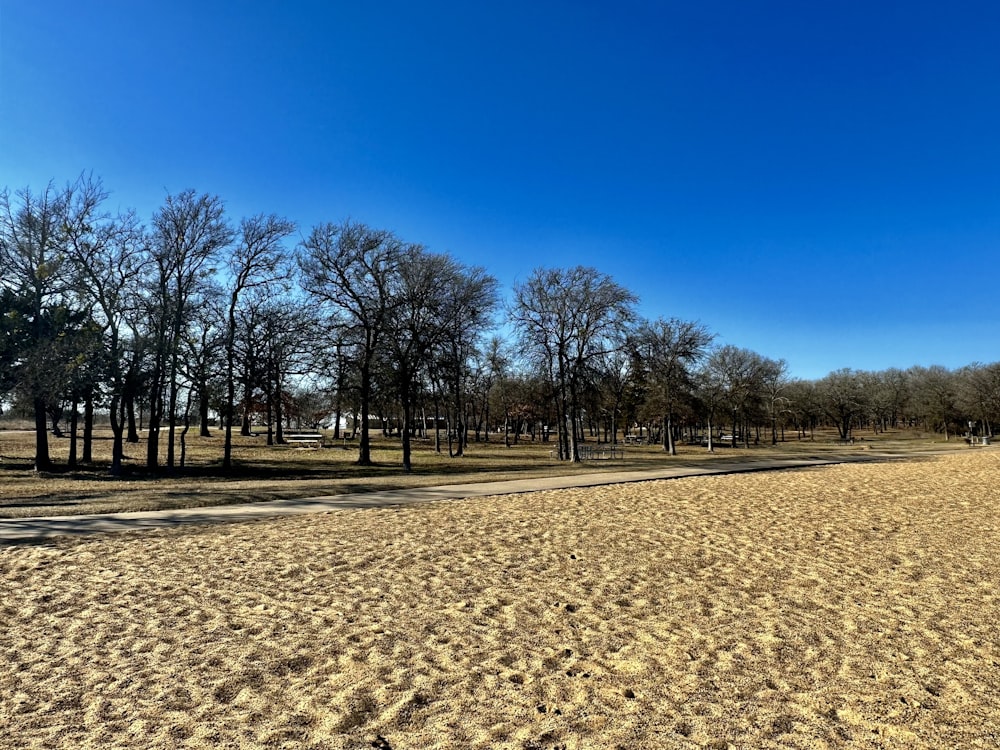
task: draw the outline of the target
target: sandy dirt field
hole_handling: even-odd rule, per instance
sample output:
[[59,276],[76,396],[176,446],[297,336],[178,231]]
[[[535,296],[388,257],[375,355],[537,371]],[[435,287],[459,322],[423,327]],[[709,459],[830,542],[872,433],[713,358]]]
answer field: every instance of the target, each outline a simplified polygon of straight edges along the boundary
[[131,748],[697,748],[1000,748],[1000,452],[986,449],[924,460],[643,483],[310,516],[241,525],[144,533],[0,549],[3,595],[0,610],[0,747]]

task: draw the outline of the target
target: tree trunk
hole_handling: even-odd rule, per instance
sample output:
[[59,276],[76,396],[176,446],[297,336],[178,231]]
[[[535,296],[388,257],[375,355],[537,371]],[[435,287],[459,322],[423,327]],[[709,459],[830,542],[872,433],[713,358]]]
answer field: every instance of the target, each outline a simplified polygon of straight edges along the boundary
[[48,420],[44,399],[36,397],[33,401],[35,421],[35,431],[36,435],[35,442],[35,471],[48,471],[52,469],[52,464],[49,453],[48,436]]
[[233,422],[235,407],[233,403],[235,396],[233,378],[233,374],[230,367],[230,371],[227,375],[227,398],[225,408],[225,412],[219,417],[225,420],[224,429],[224,450],[223,463],[222,467],[223,471],[230,471],[232,466],[232,442]]
[[457,373],[454,384],[455,388],[454,417],[455,421],[454,428],[456,435],[457,448],[452,454],[451,433],[449,429],[449,452],[452,457],[459,457],[464,456],[465,440],[464,436],[465,422],[465,417],[463,413],[464,407],[461,396],[461,375]]
[[276,424],[276,433],[275,437],[276,443],[280,445],[285,443],[283,425],[283,390],[280,366],[276,361],[273,372],[274,376],[274,413]]
[[154,471],[159,468],[159,418],[154,416],[151,410],[147,423],[146,431],[147,435],[146,460],[147,468]]
[[209,426],[209,393],[207,383],[202,383],[199,387],[199,433],[200,437],[211,437]]
[[185,403],[183,419],[183,427],[180,433],[180,444],[181,448],[179,462],[179,468],[184,469],[186,462],[186,436],[190,427],[190,418],[191,392],[189,388]]
[[266,412],[266,445],[271,446],[275,445],[274,438],[274,430],[273,423],[274,419],[272,390],[270,376],[266,380],[265,392]]
[[224,435],[224,452],[222,470],[228,472],[232,466],[232,436],[233,418],[235,410],[235,338],[236,330],[235,309],[238,302],[239,292],[239,286],[235,286],[231,293],[227,316],[226,341],[225,345],[226,361],[226,401],[222,418],[226,420]]
[[254,373],[248,359],[244,375],[244,391],[242,403],[241,436],[248,437],[252,435],[252,404],[254,384]]
[[411,452],[410,431],[409,427],[411,420],[411,408],[409,394],[405,392],[409,390],[405,384],[402,389],[401,397],[402,417],[401,433],[403,470],[408,473],[412,471],[411,462]]
[[121,476],[124,455],[123,446],[123,438],[125,417],[124,400],[117,394],[112,397],[109,419],[113,436],[112,449],[112,458],[110,470],[110,475],[116,477]]
[[149,413],[147,424],[147,468],[156,471],[159,467],[159,435],[163,413],[164,402],[163,398],[164,378],[161,366],[157,363],[153,374],[148,403]]
[[434,404],[435,421],[434,430],[434,438],[435,452],[440,453],[442,452],[441,445],[439,424],[440,422],[440,406],[437,397],[435,397]]
[[94,401],[92,392],[87,395],[84,405],[83,446],[82,460],[84,464],[89,464],[93,462],[93,450],[94,406]]
[[356,463],[360,466],[372,466],[369,436],[369,402],[371,387],[371,353],[362,358],[361,368],[360,419],[359,456]]
[[176,380],[176,372],[172,372],[168,393],[168,410],[166,415],[168,424],[168,438],[166,462],[167,471],[173,470],[175,463],[176,410],[179,392],[179,386]]
[[565,398],[561,394],[557,399],[557,425],[558,455],[559,459],[564,461],[570,459],[569,446],[569,442],[567,426],[567,420]]
[[71,404],[71,411],[69,429],[69,437],[70,441],[68,459],[68,466],[75,469],[77,465],[77,447],[78,425],[79,418],[78,409],[78,401],[74,398]]
[[581,433],[582,427],[578,418],[579,413],[578,398],[576,390],[575,380],[570,379],[570,400],[568,417],[570,422],[570,459],[574,462],[580,462],[581,460],[579,445],[580,441],[583,437]]
[[474,405],[467,404],[465,414],[464,412],[460,433],[462,440],[463,454],[464,456],[464,451],[468,449],[469,441],[469,436],[472,431],[469,424],[475,422],[475,410]]
[[134,396],[129,396],[127,400],[126,407],[127,435],[127,442],[134,444],[139,443],[139,430],[137,424]]
[[575,427],[573,418],[571,413],[566,413],[563,418],[564,434],[564,460],[574,462],[579,460],[577,446],[575,436]]

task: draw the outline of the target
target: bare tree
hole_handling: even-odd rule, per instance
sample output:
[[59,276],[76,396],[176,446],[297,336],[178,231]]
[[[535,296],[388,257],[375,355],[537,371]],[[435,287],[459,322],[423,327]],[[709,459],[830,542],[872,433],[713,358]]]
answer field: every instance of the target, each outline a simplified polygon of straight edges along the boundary
[[[956,391],[959,407],[972,423],[981,423],[981,435],[988,437],[993,436],[993,426],[1000,421],[1000,363],[989,364],[973,363],[956,372]],[[972,424],[973,435],[976,425]]]
[[824,412],[821,406],[817,386],[815,381],[799,379],[791,379],[784,391],[788,399],[787,406],[789,416],[796,428],[798,441],[804,439],[808,430],[811,440],[814,434],[814,429],[823,417]]
[[[185,404],[185,411],[189,416],[191,407],[197,406],[197,418],[200,437],[210,437],[209,414],[213,403],[218,404],[218,393],[223,384],[219,376],[221,360],[225,353],[225,328],[224,291],[216,285],[210,283],[199,295],[198,304],[187,313],[185,323],[181,333],[181,362],[179,371],[183,376],[191,395]],[[189,426],[188,419],[185,423],[185,433]]]
[[896,425],[909,397],[909,375],[895,367],[883,371],[859,373],[866,399],[871,426],[874,432],[883,431]]
[[322,343],[317,333],[321,322],[310,308],[287,296],[273,296],[262,302],[257,316],[261,363],[259,384],[262,386],[266,413],[267,445],[283,444],[285,423],[288,416],[285,412],[290,379],[309,374],[313,358],[311,354]]
[[266,216],[259,214],[242,220],[227,264],[231,280],[225,337],[226,377],[225,431],[223,469],[228,472],[232,466],[232,425],[235,412],[235,399],[236,381],[235,368],[237,325],[237,308],[246,292],[270,286],[288,277],[288,270],[283,267],[284,242],[295,230],[295,225],[291,221],[272,215]]
[[[771,429],[771,445],[777,445],[778,439],[778,417],[785,413],[789,399],[785,394],[789,381],[787,364],[784,359],[778,360],[764,358],[761,363],[761,385]],[[784,435],[784,426],[782,426],[782,435]]]
[[851,439],[852,430],[857,420],[865,413],[867,406],[867,398],[859,372],[846,368],[832,372],[818,381],[816,385],[821,407],[837,427],[841,440]]
[[174,467],[174,441],[178,400],[181,335],[187,313],[204,277],[215,271],[213,264],[222,249],[232,241],[233,233],[225,217],[224,205],[219,197],[206,194],[197,195],[194,190],[187,190],[177,195],[168,195],[163,206],[154,213],[151,232],[152,260],[155,265],[154,292],[151,302],[154,350],[153,387],[151,391],[147,456],[147,465],[152,469],[158,467],[159,433],[164,415],[168,421],[167,467]]
[[749,429],[750,413],[761,394],[764,358],[752,350],[726,345],[717,349],[709,356],[707,364],[712,380],[721,391],[732,416],[732,443],[735,448],[738,441],[739,427],[743,426],[742,436],[745,445],[749,446]]
[[950,439],[950,427],[959,421],[957,386],[955,375],[944,366],[936,365],[929,367],[913,367],[908,371],[912,390],[912,403],[917,415],[931,430],[943,432],[946,441]]
[[459,271],[459,265],[447,255],[429,253],[420,246],[410,245],[404,249],[404,255],[394,282],[396,303],[388,317],[389,334],[387,338],[396,390],[402,411],[401,437],[403,469],[409,473],[411,469],[411,447],[410,432],[414,417],[415,390],[419,371],[426,366],[429,354],[443,339],[446,328],[445,312],[454,274]]
[[559,420],[559,455],[562,460],[580,461],[578,425],[580,390],[589,362],[622,346],[623,337],[634,315],[635,295],[595,269],[579,266],[571,269],[536,269],[524,284],[515,285],[513,302],[509,308],[509,314],[524,348],[531,352],[548,377],[555,393]]
[[663,449],[673,455],[677,453],[674,432],[674,418],[679,399],[692,390],[692,376],[696,365],[704,356],[714,336],[700,323],[675,319],[661,319],[643,322],[630,338],[630,348],[635,358],[637,370],[642,372],[644,381],[662,415],[662,439]]
[[504,446],[510,448],[511,399],[510,384],[512,355],[508,350],[503,338],[499,336],[492,336],[485,347],[484,356],[491,375],[492,385],[489,395],[495,402],[503,416]]
[[452,263],[447,279],[448,290],[440,310],[442,330],[438,344],[430,356],[429,365],[432,380],[438,383],[437,392],[447,394],[449,404],[448,409],[450,428],[448,432],[450,457],[463,456],[468,438],[467,401],[472,364],[477,357],[482,337],[491,325],[493,313],[498,303],[497,280],[481,267]]
[[720,365],[719,361],[710,356],[694,374],[695,393],[700,405],[706,421],[707,433],[707,446],[708,452],[714,453],[714,420],[716,415],[725,403],[726,393],[726,384],[724,374]]
[[369,428],[374,362],[396,300],[392,296],[392,283],[401,262],[402,244],[392,233],[348,221],[339,226],[328,223],[315,226],[301,245],[300,267],[303,289],[327,311],[334,328],[340,329],[359,342],[360,400],[361,421],[358,464],[363,466],[372,465]]
[[112,458],[110,473],[114,476],[121,475],[124,452],[123,440],[126,414],[127,394],[132,367],[126,342],[135,335],[133,320],[140,291],[140,284],[148,258],[144,231],[133,211],[123,213],[114,218],[98,209],[107,196],[99,182],[87,181],[78,185],[71,198],[76,207],[64,225],[68,254],[76,281],[74,286],[93,308],[96,320],[101,327],[110,400],[109,416],[112,433]]
[[342,329],[334,328],[328,331],[322,331],[326,348],[325,352],[321,351],[318,359],[321,370],[325,375],[328,385],[326,390],[328,397],[327,402],[333,402],[332,426],[334,439],[340,439],[343,421],[343,435],[345,439],[354,434],[347,424],[347,418],[352,417],[352,427],[357,427],[358,410],[351,407],[356,404],[358,392],[356,373],[351,367],[354,357],[355,348],[351,342],[344,337]]

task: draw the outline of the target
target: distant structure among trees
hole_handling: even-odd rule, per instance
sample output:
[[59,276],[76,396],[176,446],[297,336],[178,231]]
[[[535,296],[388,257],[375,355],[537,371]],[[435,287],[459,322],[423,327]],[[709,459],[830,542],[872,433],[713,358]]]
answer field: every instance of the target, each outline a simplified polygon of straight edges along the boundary
[[49,435],[70,431],[69,465],[91,462],[94,419],[106,415],[113,435],[111,474],[121,474],[125,443],[146,438],[146,467],[159,473],[183,469],[187,436],[192,425],[202,437],[223,429],[222,471],[233,469],[232,432],[265,431],[269,444],[283,443],[286,429],[329,423],[336,436],[357,436],[359,465],[372,463],[369,437],[375,429],[399,436],[403,468],[411,469],[411,441],[418,436],[459,458],[472,441],[552,440],[559,460],[580,461],[586,442],[653,441],[673,455],[679,442],[734,446],[808,438],[818,426],[834,427],[845,442],[857,431],[919,426],[949,438],[958,433],[990,436],[1000,417],[1000,363],[871,372],[841,369],[813,382],[789,378],[786,363],[731,345],[713,346],[714,334],[701,322],[672,319],[642,320],[636,313],[637,296],[594,268],[536,268],[503,305],[498,283],[487,270],[405,241],[390,231],[351,221],[317,224],[294,246],[295,223],[284,217],[261,214],[232,221],[220,197],[188,190],[167,197],[145,226],[132,210],[111,214],[101,180],[85,174],[66,185],[0,191],[0,407],[28,414],[35,425],[37,470],[51,470]]

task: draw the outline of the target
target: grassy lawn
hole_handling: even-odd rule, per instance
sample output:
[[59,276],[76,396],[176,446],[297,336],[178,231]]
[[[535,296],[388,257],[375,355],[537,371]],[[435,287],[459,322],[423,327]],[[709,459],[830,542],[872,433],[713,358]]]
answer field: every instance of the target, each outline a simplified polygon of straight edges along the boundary
[[[413,472],[402,472],[399,438],[373,438],[373,467],[357,467],[357,445],[329,439],[324,449],[266,445],[265,437],[234,437],[234,471],[228,475],[221,473],[222,435],[217,430],[212,437],[187,436],[186,467],[169,475],[152,475],[144,470],[146,440],[126,446],[125,476],[116,479],[107,475],[111,446],[110,431],[97,430],[94,443],[94,465],[42,474],[32,471],[33,434],[29,429],[0,429],[0,518],[165,509],[250,502],[375,490],[573,474],[608,470],[639,471],[674,465],[691,466],[702,462],[749,461],[789,455],[823,456],[868,451],[898,454],[965,446],[960,440],[945,443],[941,436],[899,431],[877,435],[867,434],[850,447],[838,443],[833,433],[817,433],[814,440],[789,439],[774,446],[764,444],[743,448],[719,447],[712,455],[700,446],[679,446],[678,456],[668,456],[659,445],[626,446],[623,460],[597,460],[575,464],[557,461],[552,455],[557,443],[523,441],[506,449],[501,436],[491,434],[489,442],[471,442],[465,456],[456,458],[435,452],[432,439],[413,441]],[[70,440],[50,437],[50,453],[57,463],[66,464]]]

